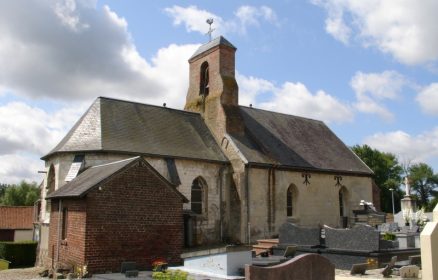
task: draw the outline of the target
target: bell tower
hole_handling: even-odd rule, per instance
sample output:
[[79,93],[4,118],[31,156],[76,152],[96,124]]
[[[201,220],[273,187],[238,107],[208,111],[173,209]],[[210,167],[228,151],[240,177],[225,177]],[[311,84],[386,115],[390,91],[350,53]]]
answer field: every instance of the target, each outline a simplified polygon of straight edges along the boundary
[[236,48],[227,40],[224,37],[220,36],[201,46],[192,56],[189,60],[190,69],[189,80],[189,87],[185,106],[185,110],[200,113],[216,138],[220,140],[227,131],[232,131],[238,129],[231,112],[238,110],[238,86],[235,77],[235,56]]

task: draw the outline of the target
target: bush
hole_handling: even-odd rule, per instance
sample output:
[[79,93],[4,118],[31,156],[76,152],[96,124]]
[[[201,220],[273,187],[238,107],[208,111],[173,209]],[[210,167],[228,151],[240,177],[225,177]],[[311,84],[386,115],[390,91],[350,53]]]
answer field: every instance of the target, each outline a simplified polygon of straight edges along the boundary
[[37,242],[31,241],[26,241],[22,242],[0,242],[0,258],[4,259],[10,262],[10,267],[19,267],[34,266],[36,259],[36,254]]
[[389,232],[385,232],[383,236],[383,240],[387,240],[392,241],[396,240],[396,235],[393,233]]
[[153,279],[158,280],[187,280],[188,278],[188,273],[179,270],[171,271],[168,270],[164,272],[153,272],[152,277]]

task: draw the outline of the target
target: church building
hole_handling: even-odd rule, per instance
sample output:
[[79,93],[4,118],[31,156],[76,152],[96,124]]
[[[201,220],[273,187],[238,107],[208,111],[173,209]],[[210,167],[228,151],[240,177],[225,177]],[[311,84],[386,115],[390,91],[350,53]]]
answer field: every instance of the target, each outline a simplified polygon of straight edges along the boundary
[[[47,172],[41,195],[39,263],[54,268],[59,262],[81,266],[87,265],[89,270],[102,271],[115,270],[123,260],[136,260],[144,265],[155,257],[171,257],[176,263],[183,249],[202,245],[252,243],[258,239],[275,237],[281,224],[288,221],[304,226],[328,225],[332,227],[341,227],[353,224],[353,210],[359,209],[360,200],[373,201],[373,173],[322,121],[269,111],[238,105],[239,91],[235,76],[235,47],[221,36],[200,47],[189,60],[189,85],[184,111],[175,109],[103,97],[98,97],[57,146],[43,157]],[[148,244],[161,237],[179,243],[159,242],[163,248],[153,248]],[[106,245],[119,249],[117,257],[103,249]],[[112,264],[106,266],[93,261],[97,255],[102,262],[108,261]],[[122,255],[131,250],[137,252],[130,255]],[[150,256],[141,260],[141,254]],[[168,231],[171,238],[165,237]]]

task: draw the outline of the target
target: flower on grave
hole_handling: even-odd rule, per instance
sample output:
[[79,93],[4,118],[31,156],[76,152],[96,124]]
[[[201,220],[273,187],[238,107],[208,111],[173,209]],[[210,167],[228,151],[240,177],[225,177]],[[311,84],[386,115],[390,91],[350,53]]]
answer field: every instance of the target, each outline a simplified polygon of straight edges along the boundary
[[409,209],[403,209],[402,214],[403,214],[403,218],[405,222],[406,223],[410,223],[410,222],[412,219],[412,213],[411,209],[407,208]]
[[417,225],[421,227],[423,227],[428,221],[428,219],[426,215],[425,214],[425,210],[426,209],[422,208],[416,212],[415,215],[415,220]]
[[158,258],[152,262],[152,270],[155,271],[165,271],[167,268],[167,262],[166,260],[162,258]]

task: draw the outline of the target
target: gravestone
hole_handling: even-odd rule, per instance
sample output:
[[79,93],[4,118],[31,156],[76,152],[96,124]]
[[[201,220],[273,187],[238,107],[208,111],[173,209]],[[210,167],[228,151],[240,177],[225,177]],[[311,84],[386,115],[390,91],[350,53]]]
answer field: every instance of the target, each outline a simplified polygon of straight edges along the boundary
[[313,246],[320,245],[320,233],[321,231],[319,227],[315,228],[310,228],[300,227],[294,224],[290,223],[284,223],[279,230],[279,244],[284,245],[288,244],[292,244],[300,246]]
[[335,280],[335,266],[327,259],[317,254],[304,254],[293,258],[290,260],[281,264],[269,267],[259,267],[251,265],[245,265],[245,279],[250,280],[284,279],[293,280]]
[[368,263],[361,263],[357,264],[353,264],[351,270],[350,269],[350,274],[353,275],[359,274],[364,275],[368,267]]
[[379,249],[380,232],[377,231],[372,227],[365,225],[357,225],[353,228],[349,229],[337,229],[325,226],[325,236],[326,234],[325,243],[327,248],[334,249],[346,250],[361,251],[378,251]]
[[419,267],[415,265],[407,265],[409,266],[404,266],[399,269],[399,273],[402,278],[417,278],[419,275]]
[[399,230],[398,224],[396,223],[384,223],[380,225],[378,225],[378,230],[381,232],[395,232]]

